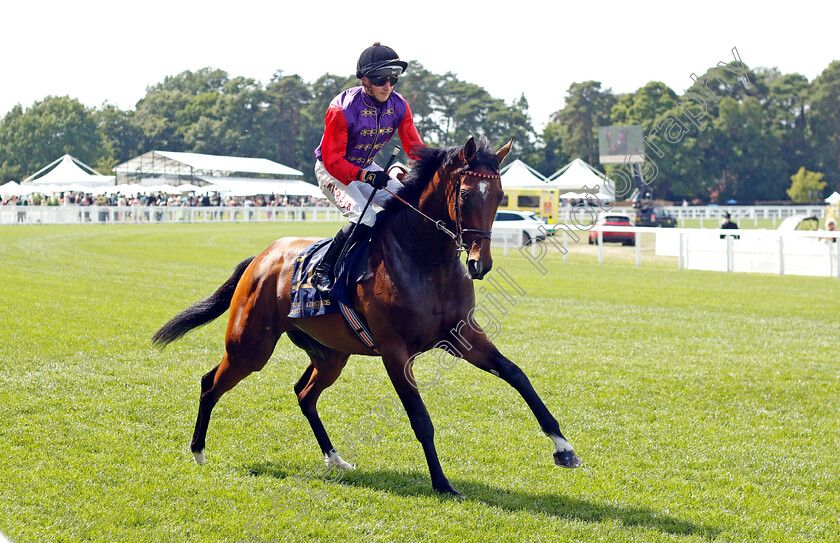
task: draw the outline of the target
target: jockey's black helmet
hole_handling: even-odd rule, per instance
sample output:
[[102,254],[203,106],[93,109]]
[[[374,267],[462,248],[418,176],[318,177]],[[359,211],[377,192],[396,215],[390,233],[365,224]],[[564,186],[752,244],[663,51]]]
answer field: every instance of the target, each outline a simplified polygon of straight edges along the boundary
[[401,61],[395,51],[391,48],[383,45],[379,42],[375,42],[373,45],[365,49],[361,54],[357,63],[356,77],[360,79],[370,74],[384,75],[386,74],[399,75],[405,71],[407,67],[407,62]]

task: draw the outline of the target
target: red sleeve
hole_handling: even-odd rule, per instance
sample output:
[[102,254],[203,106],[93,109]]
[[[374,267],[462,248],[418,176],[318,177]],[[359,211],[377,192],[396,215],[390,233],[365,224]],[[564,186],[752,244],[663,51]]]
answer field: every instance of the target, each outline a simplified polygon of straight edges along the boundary
[[323,162],[326,169],[331,175],[346,185],[357,179],[360,168],[345,159],[348,137],[348,127],[342,110],[336,106],[330,106],[327,111],[325,121],[325,128],[321,146],[321,153]]
[[406,113],[398,128],[398,134],[403,148],[412,160],[417,160],[416,150],[425,146],[421,139],[414,123],[412,113],[406,101]]

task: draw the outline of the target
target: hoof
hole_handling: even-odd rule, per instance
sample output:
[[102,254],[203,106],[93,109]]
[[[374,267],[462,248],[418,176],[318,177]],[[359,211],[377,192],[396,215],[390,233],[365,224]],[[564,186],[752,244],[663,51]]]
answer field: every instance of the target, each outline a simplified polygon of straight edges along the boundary
[[204,449],[202,449],[198,451],[192,451],[192,453],[195,459],[196,463],[204,465],[206,462],[205,456]]
[[581,462],[573,450],[567,450],[563,451],[555,451],[553,454],[555,464],[562,467],[571,468],[576,468],[580,466]]
[[443,495],[450,496],[456,499],[462,500],[466,499],[466,496],[455,490],[450,486],[443,488],[435,488],[434,490],[439,493]]
[[335,451],[330,451],[330,453],[326,454],[324,460],[326,465],[331,466],[335,466],[341,469],[346,470],[355,470],[355,467],[342,459]]

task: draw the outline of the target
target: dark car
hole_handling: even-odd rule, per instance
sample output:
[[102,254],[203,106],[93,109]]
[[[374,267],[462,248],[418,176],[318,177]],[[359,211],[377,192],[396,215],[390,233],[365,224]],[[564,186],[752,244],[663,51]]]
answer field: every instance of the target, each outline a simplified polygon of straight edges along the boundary
[[662,206],[644,206],[636,209],[635,226],[663,227],[676,227],[676,219],[672,216],[668,214]]
[[[635,232],[625,232],[602,230],[603,242],[619,242],[625,245],[635,245]],[[600,218],[596,223],[597,226],[608,226],[631,227],[633,226],[628,216],[620,215],[607,215]],[[590,231],[589,236],[589,244],[593,244],[597,243],[598,237],[598,232],[594,231]]]

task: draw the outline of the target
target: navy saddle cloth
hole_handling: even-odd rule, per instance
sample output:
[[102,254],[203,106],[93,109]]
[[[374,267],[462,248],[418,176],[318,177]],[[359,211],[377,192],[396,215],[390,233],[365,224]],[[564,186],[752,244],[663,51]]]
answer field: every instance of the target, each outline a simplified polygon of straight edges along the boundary
[[328,297],[323,295],[311,284],[311,278],[315,268],[322,260],[332,238],[317,241],[308,247],[296,258],[290,291],[291,307],[288,316],[294,318],[310,317],[341,312],[339,302],[351,307],[351,287],[357,282],[367,277],[367,265],[370,248],[370,240],[358,243],[349,251],[337,273],[336,281]]

